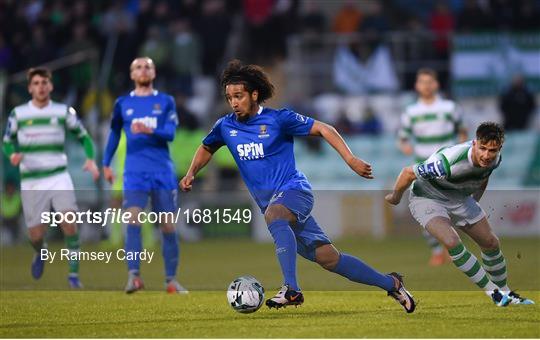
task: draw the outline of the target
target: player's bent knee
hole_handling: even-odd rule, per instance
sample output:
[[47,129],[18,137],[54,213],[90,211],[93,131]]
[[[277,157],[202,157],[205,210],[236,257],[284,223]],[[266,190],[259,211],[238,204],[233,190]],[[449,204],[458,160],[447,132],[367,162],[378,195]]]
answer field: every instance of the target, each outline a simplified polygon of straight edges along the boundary
[[315,261],[322,267],[327,270],[332,271],[336,268],[340,258],[340,254],[335,247],[331,244],[326,244],[317,248],[315,254]]
[[31,243],[33,243],[42,240],[44,238],[44,234],[42,233],[29,233],[29,235],[28,237]]
[[500,242],[496,235],[492,235],[487,239],[486,239],[484,243],[480,246],[485,250],[494,250],[499,249],[500,245]]
[[47,226],[43,224],[41,224],[28,228],[28,237],[31,243],[42,240],[46,234]]
[[72,223],[63,223],[62,225],[61,223],[61,228],[65,236],[66,235],[72,235],[76,234],[77,230],[77,228],[76,224]]
[[295,218],[293,214],[284,206],[280,204],[273,204],[275,205],[270,205],[266,210],[264,215],[265,219],[267,225],[269,225],[276,220],[286,220],[290,222],[294,222]]
[[456,247],[462,243],[462,240],[457,235],[454,235],[446,237],[442,240],[443,245],[448,249],[452,249]]
[[174,225],[171,223],[163,223],[160,227],[160,228],[163,233],[174,233],[176,230],[175,225]]
[[136,225],[141,225],[139,215],[142,211],[139,207],[130,207],[125,210],[129,213],[130,213],[129,224]]

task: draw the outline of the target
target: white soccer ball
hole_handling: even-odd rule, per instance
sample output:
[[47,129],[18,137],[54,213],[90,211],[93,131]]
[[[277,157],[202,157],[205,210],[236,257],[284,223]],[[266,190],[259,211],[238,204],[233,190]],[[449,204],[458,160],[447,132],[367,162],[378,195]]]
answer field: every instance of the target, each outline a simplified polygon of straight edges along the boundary
[[262,306],[264,299],[264,288],[258,280],[251,276],[243,276],[232,281],[228,288],[227,297],[229,305],[236,311],[242,313],[252,313],[258,310]]

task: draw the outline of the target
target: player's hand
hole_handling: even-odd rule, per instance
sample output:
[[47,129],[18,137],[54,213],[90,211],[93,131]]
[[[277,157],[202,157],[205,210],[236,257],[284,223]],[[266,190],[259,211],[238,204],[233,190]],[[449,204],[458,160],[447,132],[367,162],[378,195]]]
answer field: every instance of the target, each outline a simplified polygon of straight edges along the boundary
[[414,151],[413,146],[409,143],[401,143],[400,145],[400,149],[403,154],[408,156],[412,155]]
[[99,172],[98,168],[94,160],[92,159],[87,159],[83,166],[83,170],[91,173],[92,177],[95,182],[98,180],[100,175]]
[[113,172],[111,168],[106,166],[104,168],[103,166],[103,171],[105,180],[109,182],[111,185],[114,181],[115,177]]
[[401,199],[395,192],[391,192],[393,193],[388,194],[385,196],[385,200],[390,204],[394,205],[398,205],[400,203]]
[[22,153],[13,153],[10,157],[10,161],[13,166],[17,166],[19,165],[21,161],[23,156]]
[[131,125],[131,131],[133,134],[137,134],[141,133],[145,134],[149,134],[153,133],[153,130],[145,125],[144,123],[140,122],[136,122]]
[[186,175],[186,176],[182,178],[179,184],[180,187],[182,191],[187,192],[191,191],[192,189],[192,185],[194,180],[194,176],[190,175]]
[[373,179],[372,170],[371,165],[356,157],[352,157],[348,162],[349,167],[355,172],[359,175],[365,178],[369,179]]

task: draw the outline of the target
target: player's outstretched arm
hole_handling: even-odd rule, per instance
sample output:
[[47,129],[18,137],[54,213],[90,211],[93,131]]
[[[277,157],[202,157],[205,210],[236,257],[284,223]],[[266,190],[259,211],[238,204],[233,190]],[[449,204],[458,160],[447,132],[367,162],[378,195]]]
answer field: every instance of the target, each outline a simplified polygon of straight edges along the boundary
[[191,191],[193,181],[197,173],[206,166],[211,159],[218,147],[207,146],[203,144],[197,150],[193,158],[192,162],[188,171],[186,175],[180,181],[179,185],[182,191],[186,192]]
[[416,175],[413,170],[414,169],[410,166],[402,169],[401,173],[398,177],[394,186],[393,192],[385,196],[385,200],[389,203],[393,205],[399,204],[403,195],[405,191],[416,179]]
[[315,121],[310,131],[310,136],[319,136],[324,138],[340,155],[353,171],[364,178],[373,179],[372,169],[370,164],[356,157],[352,152],[342,137],[333,126],[327,124],[319,121]]

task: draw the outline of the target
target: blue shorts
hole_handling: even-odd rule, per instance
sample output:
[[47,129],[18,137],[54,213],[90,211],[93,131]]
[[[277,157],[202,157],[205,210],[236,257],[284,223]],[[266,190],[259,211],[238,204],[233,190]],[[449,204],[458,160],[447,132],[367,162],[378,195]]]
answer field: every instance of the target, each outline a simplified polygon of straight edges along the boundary
[[146,172],[124,172],[124,196],[123,207],[126,209],[132,207],[138,207],[144,210],[148,202],[148,198],[151,197],[152,207],[152,211],[157,212],[175,212],[177,208],[177,186],[176,177],[173,173],[169,172],[150,173]]
[[269,205],[276,204],[281,204],[290,210],[297,218],[297,223],[291,226],[297,241],[297,253],[308,260],[315,261],[315,252],[316,248],[322,245],[332,243],[313,217],[311,213],[314,203],[314,199],[312,193],[308,191],[294,190],[285,190],[287,191],[277,192],[272,198]]

